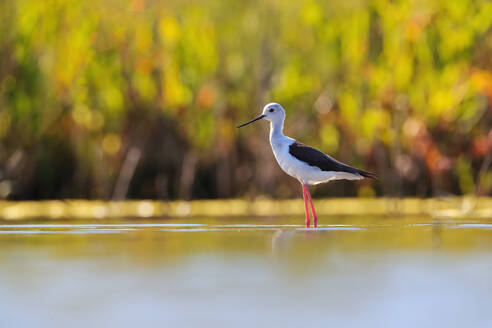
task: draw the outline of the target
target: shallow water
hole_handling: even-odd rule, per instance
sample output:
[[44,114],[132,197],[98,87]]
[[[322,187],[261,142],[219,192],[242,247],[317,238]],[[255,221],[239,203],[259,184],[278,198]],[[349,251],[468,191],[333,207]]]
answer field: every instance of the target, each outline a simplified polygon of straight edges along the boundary
[[215,218],[107,220],[73,220],[0,222],[0,327],[130,327],[140,325],[148,326],[203,327],[249,327],[253,326],[292,327],[432,327],[491,327],[492,219],[434,220],[427,218],[384,218],[360,217],[323,217],[319,229],[304,229],[301,218]]

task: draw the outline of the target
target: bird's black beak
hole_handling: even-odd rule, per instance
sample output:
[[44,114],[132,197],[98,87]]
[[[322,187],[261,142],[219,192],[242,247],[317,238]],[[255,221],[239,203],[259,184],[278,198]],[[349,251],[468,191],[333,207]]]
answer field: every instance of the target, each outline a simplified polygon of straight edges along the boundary
[[264,118],[267,115],[261,115],[257,117],[248,122],[245,123],[238,126],[236,127],[239,128],[245,126],[259,120]]

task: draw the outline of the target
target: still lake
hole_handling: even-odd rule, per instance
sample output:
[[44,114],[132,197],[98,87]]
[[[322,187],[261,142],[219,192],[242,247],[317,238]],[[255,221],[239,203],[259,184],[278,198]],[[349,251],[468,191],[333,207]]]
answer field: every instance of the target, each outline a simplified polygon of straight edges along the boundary
[[0,327],[129,327],[140,326],[183,327],[415,327],[492,327],[492,219],[433,219],[425,217],[391,218],[387,217],[341,216],[337,217],[320,217],[319,229],[304,229],[302,217],[269,218],[261,217],[226,218],[198,217],[174,219],[117,219],[0,221]]

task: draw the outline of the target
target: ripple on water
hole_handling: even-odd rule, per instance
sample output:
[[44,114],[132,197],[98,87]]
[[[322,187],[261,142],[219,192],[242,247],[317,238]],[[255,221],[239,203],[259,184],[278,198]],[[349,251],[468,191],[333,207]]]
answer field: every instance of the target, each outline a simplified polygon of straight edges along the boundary
[[0,225],[0,229],[19,228],[82,228],[115,227],[176,227],[191,227],[208,226],[205,224],[160,224],[153,223],[149,224],[14,224]]
[[459,228],[470,229],[468,228],[475,229],[492,230],[492,224],[485,224],[472,223],[468,224],[460,224],[450,227],[452,228],[461,229]]
[[320,226],[316,228],[299,228],[295,230],[302,231],[363,231],[368,229],[366,228],[354,226]]
[[306,228],[302,225],[296,224],[215,224],[211,225],[203,224],[164,224],[151,223],[147,224],[29,224],[21,225],[23,224],[0,225],[0,234],[23,234],[27,235],[40,234],[113,234],[145,230],[149,228],[158,228],[153,231],[170,232],[199,232],[256,231],[287,230],[298,231],[354,231],[367,230],[365,228],[349,225],[338,224],[332,225],[321,225],[317,228]]

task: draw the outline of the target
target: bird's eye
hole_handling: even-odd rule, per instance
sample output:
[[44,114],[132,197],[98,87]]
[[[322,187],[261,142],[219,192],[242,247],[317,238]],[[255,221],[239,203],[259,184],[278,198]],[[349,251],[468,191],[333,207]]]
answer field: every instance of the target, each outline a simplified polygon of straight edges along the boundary
[[269,112],[273,112],[274,110],[275,109],[271,108],[270,107]]

